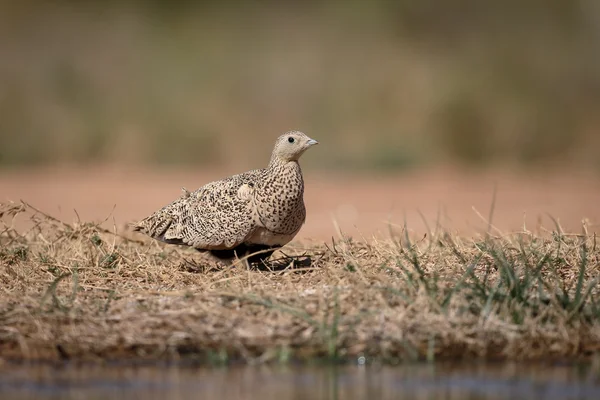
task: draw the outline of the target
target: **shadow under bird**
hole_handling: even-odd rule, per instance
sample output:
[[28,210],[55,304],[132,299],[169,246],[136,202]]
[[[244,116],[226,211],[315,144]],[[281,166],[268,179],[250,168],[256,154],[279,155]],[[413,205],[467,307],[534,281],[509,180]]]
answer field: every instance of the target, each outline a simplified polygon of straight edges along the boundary
[[184,189],[181,197],[135,224],[133,229],[146,234],[155,239],[171,244],[186,245],[224,260],[247,256],[250,263],[263,262],[277,249],[291,241],[299,231],[305,221],[306,211],[303,198],[304,188],[303,176],[298,160],[308,148],[319,143],[298,131],[290,131],[280,136],[276,141],[269,164],[266,168],[253,170],[209,183],[192,192]]

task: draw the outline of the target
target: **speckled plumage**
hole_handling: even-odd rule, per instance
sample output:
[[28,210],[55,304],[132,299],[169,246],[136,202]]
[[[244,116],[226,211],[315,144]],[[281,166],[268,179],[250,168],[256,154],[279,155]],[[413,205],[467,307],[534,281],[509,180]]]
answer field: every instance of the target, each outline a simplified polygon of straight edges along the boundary
[[277,139],[268,167],[250,171],[207,184],[192,193],[184,189],[181,197],[139,222],[133,229],[167,243],[192,246],[200,251],[207,251],[219,258],[226,259],[259,251],[263,252],[249,258],[250,262],[259,261],[269,257],[273,250],[288,243],[299,231],[305,220],[306,213],[303,198],[304,186],[302,174],[298,160],[307,148],[317,143],[301,132],[291,131],[282,135]]

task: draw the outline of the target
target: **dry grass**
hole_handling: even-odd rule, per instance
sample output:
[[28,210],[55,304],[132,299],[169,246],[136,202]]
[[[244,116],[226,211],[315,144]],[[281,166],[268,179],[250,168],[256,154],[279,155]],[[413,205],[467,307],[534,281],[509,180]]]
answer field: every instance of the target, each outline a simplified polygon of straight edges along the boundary
[[[324,359],[351,360],[359,357],[391,363],[419,359],[580,359],[600,352],[600,254],[594,234],[569,235],[559,231],[534,234],[527,232],[463,240],[440,229],[413,244],[406,233],[385,241],[357,242],[347,238],[327,244],[311,244],[306,248],[291,245],[284,250],[301,257],[287,258],[273,270],[248,268],[241,263],[231,268],[196,267],[188,261],[193,258],[203,264],[197,253],[180,248],[126,237],[105,230],[92,223],[64,224],[24,203],[0,204],[0,354],[8,359],[91,360],[124,359],[190,359],[216,364],[239,360],[251,363]],[[20,233],[10,226],[16,217],[30,219],[32,228]]]

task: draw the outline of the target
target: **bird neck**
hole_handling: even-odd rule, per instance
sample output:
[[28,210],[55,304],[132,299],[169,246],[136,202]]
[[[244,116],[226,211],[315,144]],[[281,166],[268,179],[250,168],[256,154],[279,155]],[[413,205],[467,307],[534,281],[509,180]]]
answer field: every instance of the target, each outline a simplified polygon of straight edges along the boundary
[[275,180],[295,181],[297,185],[293,188],[298,191],[298,195],[301,197],[303,193],[303,180],[301,168],[297,160],[286,161],[279,158],[273,157],[267,169],[268,174],[272,175]]
[[297,160],[285,160],[277,156],[273,155],[271,158],[268,168],[269,169],[293,168],[296,168],[301,169]]

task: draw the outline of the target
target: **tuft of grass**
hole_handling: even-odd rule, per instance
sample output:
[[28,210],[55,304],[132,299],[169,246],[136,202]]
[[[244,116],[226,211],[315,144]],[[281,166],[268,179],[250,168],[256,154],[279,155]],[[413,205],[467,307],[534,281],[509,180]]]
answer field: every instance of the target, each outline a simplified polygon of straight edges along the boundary
[[[330,244],[296,244],[286,247],[284,257],[274,254],[274,264],[265,268],[223,267],[195,252],[150,241],[141,241],[130,232],[110,232],[93,223],[66,224],[26,204],[0,203],[0,323],[5,333],[0,338],[0,351],[4,358],[20,360],[58,360],[65,355],[56,349],[67,349],[71,360],[134,359],[195,359],[216,366],[240,361],[249,363],[321,360],[339,362],[361,359],[371,362],[396,363],[418,360],[436,361],[461,358],[518,360],[594,358],[600,347],[600,254],[595,233],[567,234],[557,225],[554,230],[535,233],[523,231],[495,236],[489,232],[479,238],[460,238],[440,228],[423,238],[412,238],[406,225],[402,235],[369,242],[343,238]],[[14,217],[31,219],[30,228],[18,232],[10,222]]]

